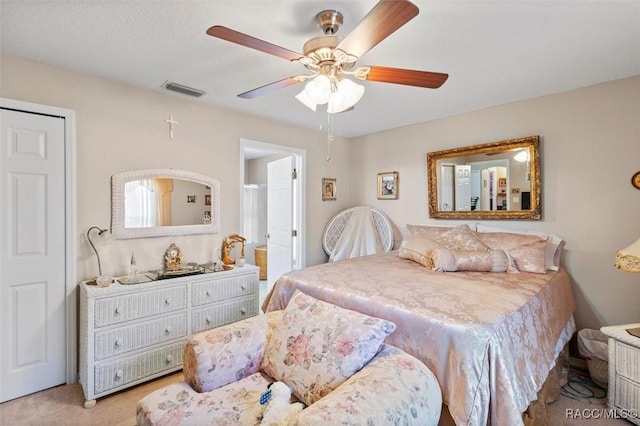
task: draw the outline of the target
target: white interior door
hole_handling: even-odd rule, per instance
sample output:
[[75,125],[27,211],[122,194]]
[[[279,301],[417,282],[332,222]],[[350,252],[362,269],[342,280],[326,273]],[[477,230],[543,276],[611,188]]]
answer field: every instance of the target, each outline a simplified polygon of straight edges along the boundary
[[293,157],[287,157],[267,163],[267,230],[268,236],[267,243],[268,247],[267,264],[267,276],[269,288],[283,274],[293,270],[292,256],[293,252],[293,171]]
[[61,384],[66,382],[65,263],[65,124],[62,118],[1,109],[1,127],[0,178],[0,341],[0,402]]
[[456,165],[455,168],[455,210],[458,211],[471,211],[471,188],[470,184],[471,180],[471,165]]
[[441,211],[452,211],[454,207],[454,165],[441,165],[441,186],[440,190],[438,194],[439,199],[438,202],[439,206],[438,206]]

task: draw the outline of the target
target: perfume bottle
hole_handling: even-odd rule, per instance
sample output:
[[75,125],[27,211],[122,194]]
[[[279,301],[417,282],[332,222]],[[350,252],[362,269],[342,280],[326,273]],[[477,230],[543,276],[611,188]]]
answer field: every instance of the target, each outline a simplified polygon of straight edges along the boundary
[[128,278],[131,280],[137,279],[136,278],[138,272],[135,257],[133,252],[132,252],[129,269],[128,270]]

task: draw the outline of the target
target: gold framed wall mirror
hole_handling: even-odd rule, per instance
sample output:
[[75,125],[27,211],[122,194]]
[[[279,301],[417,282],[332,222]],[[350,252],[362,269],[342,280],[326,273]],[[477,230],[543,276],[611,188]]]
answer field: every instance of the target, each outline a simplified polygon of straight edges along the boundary
[[540,220],[542,216],[541,205],[542,189],[541,184],[540,139],[538,135],[427,153],[427,178],[429,213],[429,218],[448,219],[491,219],[504,220],[509,219],[532,220]]

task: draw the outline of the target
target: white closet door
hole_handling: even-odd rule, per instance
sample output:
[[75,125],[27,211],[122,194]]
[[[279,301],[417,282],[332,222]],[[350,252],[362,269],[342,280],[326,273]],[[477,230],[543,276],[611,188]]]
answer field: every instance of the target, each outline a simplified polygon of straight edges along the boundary
[[0,343],[0,402],[58,385],[66,382],[65,265],[65,120],[61,118],[1,109],[0,196]]

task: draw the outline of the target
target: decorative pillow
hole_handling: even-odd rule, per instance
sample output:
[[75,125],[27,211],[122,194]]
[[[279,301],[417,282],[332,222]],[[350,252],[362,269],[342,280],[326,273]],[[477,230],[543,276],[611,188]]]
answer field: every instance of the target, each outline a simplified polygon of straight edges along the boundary
[[283,317],[266,346],[261,369],[275,380],[283,382],[293,388],[293,394],[309,406],[332,391],[365,365],[375,356],[385,338],[394,331],[396,326],[392,322],[372,317],[315,299],[297,290],[284,311]]
[[453,227],[437,226],[415,225],[407,224],[407,229],[411,235],[416,236],[420,235],[430,237],[436,237],[454,228]]
[[473,231],[466,225],[461,225],[451,229],[434,238],[433,239],[442,244],[446,248],[452,250],[487,250],[490,248],[479,239],[474,231]]
[[546,273],[545,262],[545,252],[546,240],[540,238],[539,240],[512,248],[508,250],[508,254],[514,259],[517,269],[520,271],[545,274]]
[[516,231],[493,226],[477,224],[477,233],[505,233],[525,235],[534,235],[546,239],[545,254],[545,268],[548,270],[557,271],[560,265],[562,252],[565,242],[563,239],[553,234],[549,234],[541,232],[529,231]]
[[410,236],[403,240],[399,250],[399,257],[406,259],[412,260],[430,269],[434,269],[434,266],[432,258],[432,253],[434,249],[442,247],[441,244],[430,238],[424,235],[413,235],[415,236]]
[[505,250],[453,250],[437,248],[432,251],[432,259],[434,266],[434,270],[446,272],[463,271],[494,272],[504,272],[508,270],[509,266],[509,260]]

